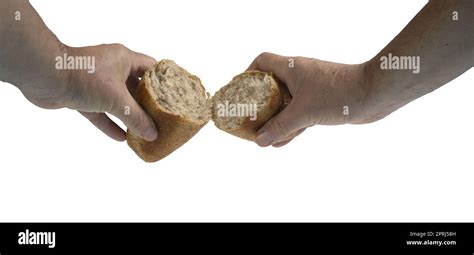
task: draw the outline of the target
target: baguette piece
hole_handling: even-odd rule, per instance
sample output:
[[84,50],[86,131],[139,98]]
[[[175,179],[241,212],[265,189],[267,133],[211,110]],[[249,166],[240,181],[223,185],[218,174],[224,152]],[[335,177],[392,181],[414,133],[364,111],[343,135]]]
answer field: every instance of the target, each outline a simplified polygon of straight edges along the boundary
[[248,71],[234,77],[230,83],[220,89],[212,98],[212,117],[215,124],[219,129],[241,138],[252,141],[256,140],[258,129],[282,109],[283,104],[289,94],[281,88],[273,77],[272,73],[257,71]]
[[165,157],[181,146],[194,136],[211,118],[210,103],[209,95],[206,91],[198,77],[187,72],[187,71],[170,60],[163,60],[155,64],[153,68],[145,73],[140,81],[135,94],[135,99],[150,116],[153,120],[157,128],[158,136],[156,140],[151,142],[146,141],[134,134],[129,129],[127,132],[127,143],[136,154],[142,159],[147,162],[155,162]]
[[158,136],[155,141],[149,142],[144,140],[129,130],[127,132],[127,143],[140,158],[147,162],[153,162],[163,159],[190,139],[212,118],[216,126],[223,131],[244,139],[252,141],[256,140],[258,129],[281,110],[290,99],[289,93],[284,86],[280,86],[271,73],[256,71],[248,71],[236,76],[227,85],[223,87],[210,99],[199,78],[191,74],[170,60],[161,60],[143,75],[134,96],[137,101],[153,120],[158,130]]

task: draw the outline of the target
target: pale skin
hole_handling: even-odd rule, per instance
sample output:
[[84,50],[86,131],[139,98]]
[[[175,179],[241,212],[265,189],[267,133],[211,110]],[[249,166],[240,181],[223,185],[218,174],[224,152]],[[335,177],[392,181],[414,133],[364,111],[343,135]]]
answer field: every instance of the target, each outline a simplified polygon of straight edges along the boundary
[[[285,145],[307,128],[314,125],[358,124],[373,122],[383,118],[404,105],[442,86],[471,68],[474,61],[473,22],[474,0],[431,0],[395,39],[372,59],[361,64],[348,65],[301,57],[285,57],[269,53],[261,53],[248,68],[271,72],[287,87],[293,98],[284,110],[270,120],[259,130],[257,145],[279,147]],[[1,0],[0,8],[0,80],[16,85],[27,99],[37,106],[50,109],[68,108],[77,110],[107,135],[118,141],[125,141],[125,132],[104,113],[109,113],[119,118],[126,126],[148,141],[156,139],[157,133],[153,122],[131,96],[141,74],[156,61],[152,58],[132,51],[119,44],[76,48],[62,44],[45,25],[27,0]],[[96,73],[90,74],[85,71],[67,71],[54,69],[54,57],[65,54],[73,56],[96,56]],[[421,72],[416,74],[409,70],[381,70],[380,57],[390,53],[400,56],[419,56],[421,60]],[[14,19],[15,11],[21,11],[23,19],[20,23]],[[459,20],[453,21],[453,11],[459,12]],[[290,68],[289,61],[294,61],[294,66]],[[126,114],[127,106],[130,114]]]
[[[341,64],[301,57],[285,57],[269,53],[263,53],[254,60],[248,69],[256,69],[274,73],[277,78],[287,86],[293,98],[287,107],[263,126],[259,131],[257,142],[260,146],[283,146],[310,126],[317,125],[356,124],[370,123],[381,119],[410,102],[442,86],[470,69],[474,62],[474,0],[431,0],[414,18],[379,54],[367,62],[356,65]],[[380,65],[381,56],[386,56],[390,53],[400,56],[419,56],[421,61],[420,73],[415,74],[410,70],[381,70]],[[458,11],[458,21],[453,20],[453,11]],[[345,106],[349,107],[349,115],[344,114]],[[294,60],[294,68],[289,68],[290,60]]]
[[[151,119],[137,103],[131,95],[138,82],[138,78],[147,69],[156,62],[153,58],[139,53],[134,52],[119,44],[94,46],[77,48],[68,46],[60,42],[57,38],[46,26],[27,0],[1,0],[0,5],[0,80],[14,84],[18,87],[27,99],[34,104],[40,107],[49,109],[66,108],[77,110],[98,128],[115,140],[122,141],[126,140],[126,133],[104,113],[109,113],[119,118],[126,126],[145,139],[152,142],[157,136],[156,127]],[[96,73],[90,74],[85,70],[56,70],[55,65],[55,57],[65,54],[72,56],[94,56],[96,60]],[[21,21],[15,20],[15,11],[21,11]]]

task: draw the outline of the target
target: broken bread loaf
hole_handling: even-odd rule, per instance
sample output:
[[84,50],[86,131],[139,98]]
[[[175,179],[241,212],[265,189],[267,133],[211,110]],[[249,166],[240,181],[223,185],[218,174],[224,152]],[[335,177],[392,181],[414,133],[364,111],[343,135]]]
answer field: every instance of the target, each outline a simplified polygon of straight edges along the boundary
[[137,101],[154,121],[158,131],[158,136],[155,141],[149,142],[144,140],[129,130],[127,134],[127,142],[140,158],[147,162],[155,162],[165,157],[185,143],[193,136],[212,118],[218,128],[236,136],[252,141],[256,140],[257,130],[280,110],[283,101],[282,90],[272,76],[272,74],[258,71],[247,71],[233,78],[231,82],[219,90],[211,100],[199,78],[191,74],[170,60],[163,60],[154,65],[152,69],[146,72],[141,79],[134,96]]
[[137,101],[153,120],[157,128],[158,136],[155,141],[149,142],[139,137],[128,129],[127,136],[127,142],[140,158],[147,162],[155,162],[165,157],[185,143],[199,131],[209,120],[211,116],[209,97],[200,81],[198,77],[191,74],[170,60],[162,60],[153,66],[153,68],[145,73],[140,81],[134,96]]
[[247,71],[233,78],[231,82],[219,90],[212,98],[212,118],[216,126],[220,129],[234,135],[247,140],[255,141],[258,129],[276,114],[282,106],[283,98],[281,90],[271,73],[256,71]]

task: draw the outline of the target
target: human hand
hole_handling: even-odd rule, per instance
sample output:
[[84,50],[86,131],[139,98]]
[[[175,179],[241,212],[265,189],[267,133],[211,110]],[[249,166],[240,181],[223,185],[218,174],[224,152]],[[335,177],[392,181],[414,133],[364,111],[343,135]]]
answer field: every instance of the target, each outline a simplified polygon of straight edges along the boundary
[[60,70],[58,81],[46,86],[37,86],[42,88],[41,92],[35,90],[33,86],[22,92],[33,103],[44,108],[58,108],[65,107],[77,110],[103,132],[115,140],[122,141],[126,139],[126,133],[104,113],[109,113],[120,119],[129,128],[147,140],[151,141],[155,139],[157,135],[156,127],[151,119],[133,98],[131,94],[135,89],[142,74],[152,65],[156,62],[153,58],[134,52],[119,44],[113,44],[79,48],[65,47],[65,53],[69,56],[89,56],[95,58],[95,73],[90,73],[86,70]]
[[314,125],[333,125],[351,123],[361,123],[368,118],[369,112],[367,106],[367,100],[370,93],[369,85],[365,83],[364,70],[364,64],[358,65],[347,65],[300,57],[285,57],[269,53],[263,53],[256,58],[248,69],[272,72],[278,80],[287,86],[292,98],[287,107],[266,123],[258,132],[257,145],[266,146],[272,145],[278,147],[285,145],[307,128]]

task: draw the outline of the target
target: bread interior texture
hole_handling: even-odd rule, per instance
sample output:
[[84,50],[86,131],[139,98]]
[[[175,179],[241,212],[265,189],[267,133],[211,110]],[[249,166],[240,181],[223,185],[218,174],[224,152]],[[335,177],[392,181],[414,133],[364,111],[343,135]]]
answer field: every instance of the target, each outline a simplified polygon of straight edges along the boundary
[[151,81],[151,85],[154,93],[154,97],[158,104],[164,111],[181,116],[189,120],[200,124],[208,121],[211,116],[209,97],[200,81],[198,77],[191,74],[170,60],[164,60],[156,65],[154,69],[148,72],[148,75]]
[[253,116],[237,116],[230,114],[223,114],[218,109],[224,109],[228,112],[232,113],[232,108],[236,108],[239,111],[248,111],[251,107],[257,113],[268,104],[269,99],[274,91],[275,84],[271,74],[260,72],[248,72],[237,76],[227,85],[219,90],[213,98],[213,120],[218,127],[228,130],[237,130],[245,120],[250,118]]

